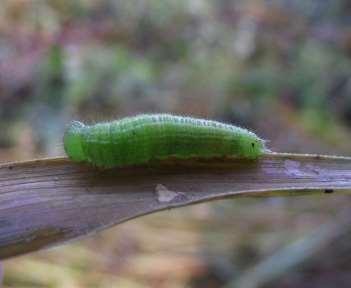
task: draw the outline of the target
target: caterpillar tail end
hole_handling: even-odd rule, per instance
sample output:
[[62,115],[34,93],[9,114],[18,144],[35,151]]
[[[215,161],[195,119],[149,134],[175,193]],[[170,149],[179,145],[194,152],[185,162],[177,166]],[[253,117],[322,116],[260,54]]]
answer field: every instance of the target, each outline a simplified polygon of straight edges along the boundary
[[66,129],[64,135],[63,141],[64,145],[64,149],[67,155],[71,160],[76,161],[83,161],[85,158],[84,152],[82,148],[82,141],[81,136],[82,130],[85,126],[84,124],[78,121],[72,121]]

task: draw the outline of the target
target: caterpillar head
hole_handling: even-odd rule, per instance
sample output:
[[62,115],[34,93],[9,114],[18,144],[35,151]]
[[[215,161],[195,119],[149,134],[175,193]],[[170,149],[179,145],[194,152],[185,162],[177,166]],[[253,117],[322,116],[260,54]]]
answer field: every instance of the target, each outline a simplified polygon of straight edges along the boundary
[[267,149],[265,145],[265,141],[261,139],[255,134],[251,132],[248,132],[245,137],[243,137],[241,141],[242,145],[241,149],[243,154],[243,156],[250,158],[255,158],[264,153],[269,151],[269,149]]
[[64,149],[67,155],[73,160],[77,161],[81,161],[85,159],[84,151],[83,151],[82,147],[81,134],[82,130],[85,126],[84,124],[78,121],[72,121],[65,131],[64,136],[63,143],[64,141]]

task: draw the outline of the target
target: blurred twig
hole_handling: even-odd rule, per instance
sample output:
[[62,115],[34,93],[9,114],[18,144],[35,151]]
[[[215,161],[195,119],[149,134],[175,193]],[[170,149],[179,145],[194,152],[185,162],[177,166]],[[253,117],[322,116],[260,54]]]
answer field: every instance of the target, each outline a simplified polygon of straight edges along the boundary
[[3,282],[4,270],[3,272],[4,267],[3,269],[3,265],[4,264],[0,263],[0,287],[2,287]]
[[344,210],[346,211],[341,211],[336,219],[320,226],[312,231],[303,238],[294,242],[286,247],[283,248],[245,272],[241,277],[230,282],[226,287],[229,288],[236,287],[249,288],[264,287],[273,281],[282,277],[290,271],[300,266],[309,259],[321,252],[326,247],[344,235],[349,234],[351,229],[350,211]]
[[268,197],[273,196],[304,195],[314,193],[348,192],[351,187],[351,158],[313,155],[269,154],[255,161],[233,159],[201,160],[171,160],[152,163],[146,166],[131,167],[107,170],[101,170],[82,164],[73,163],[66,158],[44,159],[18,163],[10,163],[0,166],[0,260],[64,242],[99,230],[130,219],[157,211],[216,199],[240,196],[257,196]]

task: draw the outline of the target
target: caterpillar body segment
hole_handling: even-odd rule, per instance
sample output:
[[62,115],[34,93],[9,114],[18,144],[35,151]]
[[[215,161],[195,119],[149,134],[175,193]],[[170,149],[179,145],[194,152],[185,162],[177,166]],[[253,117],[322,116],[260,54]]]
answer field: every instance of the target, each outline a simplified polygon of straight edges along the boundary
[[195,157],[200,158],[231,157],[255,159],[266,151],[265,142],[253,133],[243,128],[215,121],[164,114],[146,114],[93,125],[86,125],[77,121],[73,121],[66,130],[64,136],[64,149],[69,158],[77,162],[85,161],[99,167],[111,168],[146,163],[152,160],[160,160],[172,157],[184,159]]

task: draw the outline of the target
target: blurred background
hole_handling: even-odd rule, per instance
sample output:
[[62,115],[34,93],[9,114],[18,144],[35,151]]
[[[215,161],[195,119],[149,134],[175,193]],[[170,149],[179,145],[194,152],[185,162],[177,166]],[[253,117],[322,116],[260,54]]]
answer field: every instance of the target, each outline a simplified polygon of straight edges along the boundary
[[[262,137],[270,140],[269,146],[273,151],[351,155],[351,3],[347,0],[251,0],[247,1],[171,0],[48,0],[2,0],[0,12],[0,162],[31,159],[35,157],[63,155],[62,138],[64,127],[73,118],[89,123],[147,112],[166,112],[210,118],[243,126],[254,130]],[[162,212],[131,221],[85,239],[60,247],[19,257],[5,262],[4,287],[261,287],[351,287],[351,220],[347,222],[351,204],[348,196],[333,195],[286,198],[225,200]]]

